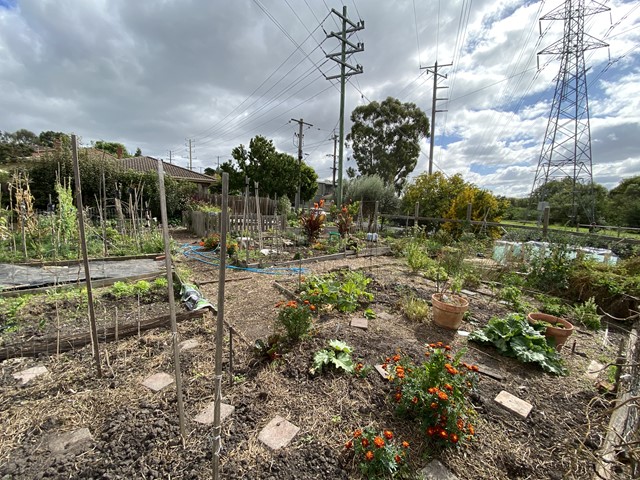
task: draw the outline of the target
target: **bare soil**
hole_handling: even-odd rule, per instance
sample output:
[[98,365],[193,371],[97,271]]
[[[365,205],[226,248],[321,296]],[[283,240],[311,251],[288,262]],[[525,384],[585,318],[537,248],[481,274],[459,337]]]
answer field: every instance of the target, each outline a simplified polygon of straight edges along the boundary
[[[411,443],[410,467],[415,472],[436,457],[461,479],[591,479],[610,414],[611,398],[601,393],[585,374],[590,361],[612,362],[623,334],[612,329],[597,333],[577,329],[562,353],[571,374],[565,377],[549,376],[536,367],[500,356],[494,349],[467,342],[466,337],[433,325],[430,319],[412,323],[401,315],[396,305],[407,292],[429,300],[436,285],[409,272],[402,260],[390,257],[350,258],[304,265],[308,272],[321,273],[340,268],[363,269],[372,279],[373,302],[369,306],[378,314],[365,330],[349,327],[353,314],[324,313],[317,319],[312,335],[274,363],[258,362],[253,353],[254,340],[267,337],[273,330],[276,302],[285,298],[273,285],[276,280],[294,291],[300,277],[228,270],[225,285],[225,319],[238,331],[233,344],[233,376],[229,375],[229,336],[225,334],[223,401],[234,406],[236,411],[222,424],[221,478],[238,479],[361,479],[357,465],[342,447],[356,427],[388,428]],[[207,314],[203,318],[178,324],[179,340],[198,339],[200,346],[181,353],[187,439],[180,441],[175,385],[155,393],[140,384],[147,376],[159,372],[173,373],[172,335],[167,329],[150,330],[134,337],[100,345],[104,377],[97,379],[90,346],[60,355],[13,359],[0,363],[0,479],[61,478],[96,478],[113,479],[146,478],[199,479],[212,477],[212,428],[192,420],[214,397],[215,318]],[[425,343],[444,341],[456,350],[466,349],[465,360],[500,372],[501,381],[483,375],[471,402],[477,412],[477,434],[469,444],[441,452],[430,451],[417,426],[395,416],[389,386],[373,369],[365,379],[335,374],[311,376],[309,372],[313,355],[331,339],[341,339],[351,346],[357,359],[371,366],[400,350],[420,361]],[[24,312],[21,321],[32,326],[21,331],[24,339],[57,326],[56,316],[67,331],[88,327],[76,304],[52,313],[49,306]],[[116,304],[121,319],[148,318],[169,312],[165,299],[155,298],[138,306],[137,301],[119,302],[102,296],[98,316],[104,316],[103,325],[112,322]],[[489,289],[481,288],[469,298],[471,315],[460,328],[469,332],[484,325],[491,316],[509,313],[507,307],[496,300]],[[258,433],[277,414],[301,428],[290,445],[274,452],[258,441]],[[56,455],[48,447],[53,436],[87,426],[94,439],[90,446]],[[499,407],[492,399],[503,389],[534,405],[526,421]],[[217,280],[217,268],[199,261],[177,258],[179,268],[188,268],[189,278],[203,283]],[[50,371],[23,386],[12,374],[40,364]],[[200,290],[213,303],[217,301],[218,283],[205,283]],[[598,380],[606,382],[607,372],[603,369]],[[42,322],[44,309],[50,320]]]

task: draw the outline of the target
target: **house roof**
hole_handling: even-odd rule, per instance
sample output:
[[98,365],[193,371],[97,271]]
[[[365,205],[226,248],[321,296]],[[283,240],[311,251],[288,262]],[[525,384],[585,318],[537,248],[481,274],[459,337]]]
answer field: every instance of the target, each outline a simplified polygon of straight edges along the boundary
[[[210,184],[216,183],[217,179],[207,175],[192,171],[186,168],[173,164],[167,163],[163,161],[163,166],[165,174],[177,179],[185,180],[197,183]],[[158,160],[152,157],[143,156],[116,159],[116,162],[125,168],[141,172],[157,171],[157,164]]]

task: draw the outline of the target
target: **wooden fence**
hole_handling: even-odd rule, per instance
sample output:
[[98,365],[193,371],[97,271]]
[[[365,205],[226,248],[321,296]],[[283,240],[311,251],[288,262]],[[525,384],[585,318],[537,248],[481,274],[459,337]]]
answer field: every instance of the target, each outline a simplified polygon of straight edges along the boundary
[[[245,216],[241,214],[237,215],[230,215],[227,231],[239,233],[245,231],[249,234],[271,230],[285,229],[287,224],[285,215],[260,215],[259,221],[256,212]],[[209,213],[197,211],[185,211],[183,214],[183,226],[199,237],[205,237],[213,233],[220,233],[220,213]]]
[[[245,197],[229,195],[228,200],[228,204],[231,215],[243,215],[245,211]],[[276,211],[277,201],[268,197],[259,197],[258,200],[260,211],[263,215],[275,215]],[[214,206],[221,207],[222,203],[222,194],[201,193],[194,196],[198,200],[204,201]],[[256,196],[250,196],[247,200],[247,212],[256,212]]]

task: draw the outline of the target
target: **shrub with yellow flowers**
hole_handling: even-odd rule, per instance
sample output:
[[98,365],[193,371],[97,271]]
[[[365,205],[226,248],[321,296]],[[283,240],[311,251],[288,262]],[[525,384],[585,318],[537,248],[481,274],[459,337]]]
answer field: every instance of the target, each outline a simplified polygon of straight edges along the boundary
[[436,446],[453,446],[457,445],[475,434],[475,429],[470,420],[475,411],[467,403],[467,398],[476,385],[478,367],[460,361],[463,351],[455,355],[451,355],[451,347],[440,342],[426,345],[426,361],[419,365],[414,364],[411,359],[399,353],[387,359],[383,366],[389,374],[389,379],[393,385],[392,399],[397,405],[398,413],[409,418],[419,420],[430,443]]
[[344,445],[347,450],[352,451],[362,473],[367,479],[392,478],[404,470],[406,465],[406,457],[409,447],[409,443],[405,441],[399,442],[391,430],[384,430],[380,433],[369,428],[355,430],[352,436]]

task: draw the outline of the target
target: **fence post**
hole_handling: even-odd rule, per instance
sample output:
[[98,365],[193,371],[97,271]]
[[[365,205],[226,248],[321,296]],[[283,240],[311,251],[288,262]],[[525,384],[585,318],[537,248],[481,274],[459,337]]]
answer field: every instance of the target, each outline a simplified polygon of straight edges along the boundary
[[550,209],[549,205],[544,208],[543,215],[543,238],[547,238],[548,234],[548,233]]

